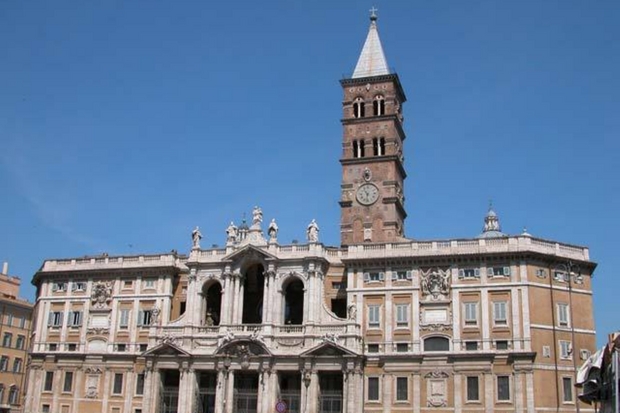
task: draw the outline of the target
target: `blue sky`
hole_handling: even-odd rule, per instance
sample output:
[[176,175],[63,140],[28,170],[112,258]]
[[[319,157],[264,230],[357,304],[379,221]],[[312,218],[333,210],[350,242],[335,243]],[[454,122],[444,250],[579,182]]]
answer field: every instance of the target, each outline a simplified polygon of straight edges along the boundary
[[[315,217],[321,227],[322,242],[338,245],[341,125],[341,91],[338,80],[351,74],[368,29],[368,11],[373,2],[312,0],[212,2],[112,1],[4,1],[0,6],[0,194],[0,260],[10,262],[10,272],[24,279],[23,295],[32,299],[35,292],[29,281],[44,259],[102,253],[127,254],[189,250],[191,228],[201,226],[204,246],[224,243],[226,225],[260,204],[267,220],[277,218],[281,243],[303,238],[306,225]],[[377,0],[379,30],[389,64],[399,74],[409,101],[405,104],[407,236],[422,239],[469,237],[479,234],[491,198],[506,233],[520,233],[524,225],[532,235],[590,247],[592,259],[599,263],[594,280],[595,314],[601,343],[606,333],[620,328],[614,306],[620,282],[613,268],[620,268],[618,235],[620,202],[619,163],[620,44],[619,39],[620,4],[616,1],[397,1]]]

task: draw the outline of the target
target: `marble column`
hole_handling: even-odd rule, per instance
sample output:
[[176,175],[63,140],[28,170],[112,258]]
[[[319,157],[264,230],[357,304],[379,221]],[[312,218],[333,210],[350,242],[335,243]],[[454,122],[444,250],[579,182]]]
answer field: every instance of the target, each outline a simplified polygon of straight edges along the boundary
[[420,413],[421,409],[421,377],[419,373],[414,373],[413,378],[413,413]]
[[243,320],[244,300],[244,279],[240,274],[237,281],[238,285],[237,292],[237,296],[238,298],[236,304],[238,307],[237,319],[236,319],[235,323],[240,324],[242,324]]
[[225,409],[225,413],[232,413],[235,401],[234,398],[234,381],[235,371],[231,370],[228,374],[227,385],[226,390]]
[[523,391],[523,376],[522,372],[518,371],[513,374],[514,382],[514,393],[515,413],[524,413],[524,403],[523,403],[525,395]]
[[156,407],[160,396],[158,393],[158,384],[160,380],[160,375],[159,370],[155,369],[151,369],[147,368],[145,371],[145,386],[143,398],[143,412],[146,413],[154,412],[157,410]]
[[232,279],[231,304],[231,318],[229,324],[237,324],[238,302],[239,304],[238,291],[239,277],[235,274]]
[[342,399],[343,397],[342,408],[342,413],[348,413],[350,410],[348,405],[350,388],[351,375],[348,370],[344,370],[343,373],[343,394]]
[[311,379],[308,393],[307,398],[308,396],[308,408],[307,413],[311,413],[318,412],[318,405],[319,383],[319,379],[317,371],[311,371]]
[[224,413],[225,399],[226,392],[227,386],[227,373],[224,369],[220,368],[217,372],[217,380],[215,400],[215,413]]
[[462,403],[463,399],[462,395],[463,379],[463,375],[459,373],[455,373],[454,376],[454,413],[461,413],[462,409]]

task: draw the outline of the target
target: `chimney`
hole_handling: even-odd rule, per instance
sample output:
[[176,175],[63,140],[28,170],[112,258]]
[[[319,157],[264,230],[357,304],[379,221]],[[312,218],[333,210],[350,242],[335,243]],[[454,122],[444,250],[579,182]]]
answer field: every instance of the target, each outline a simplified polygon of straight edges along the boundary
[[4,262],[3,265],[2,270],[2,274],[8,275],[8,262]]

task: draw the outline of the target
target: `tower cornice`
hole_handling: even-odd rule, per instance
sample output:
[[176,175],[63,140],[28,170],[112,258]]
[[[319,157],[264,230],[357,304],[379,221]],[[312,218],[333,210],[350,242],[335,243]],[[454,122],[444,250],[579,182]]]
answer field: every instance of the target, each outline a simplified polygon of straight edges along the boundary
[[388,74],[373,76],[357,78],[344,78],[339,81],[342,87],[352,86],[363,85],[371,83],[376,83],[380,82],[391,81],[395,83],[398,94],[398,98],[402,103],[406,102],[406,96],[403,89],[397,73]]

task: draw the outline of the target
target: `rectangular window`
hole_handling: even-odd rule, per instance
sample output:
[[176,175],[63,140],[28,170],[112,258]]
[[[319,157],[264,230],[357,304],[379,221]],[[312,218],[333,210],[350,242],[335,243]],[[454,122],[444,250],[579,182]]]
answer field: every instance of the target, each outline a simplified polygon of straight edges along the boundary
[[11,347],[12,341],[12,334],[7,332],[6,332],[3,337],[3,347]]
[[48,326],[53,327],[58,327],[62,326],[63,318],[63,312],[59,311],[53,311],[48,314]]
[[467,379],[467,401],[479,401],[479,378],[476,376],[468,376]]
[[572,378],[568,377],[563,377],[563,401],[566,402],[573,402],[573,389]]
[[116,350],[119,352],[125,352],[126,350],[126,344],[122,343],[116,345]]
[[64,282],[55,282],[53,283],[52,284],[52,291],[55,292],[62,292],[66,291],[67,287],[66,283]]
[[70,392],[72,391],[73,377],[73,372],[68,371],[66,372],[65,373],[63,387],[63,392]]
[[75,343],[68,343],[67,346],[67,350],[72,352],[77,351],[77,344]]
[[465,344],[465,349],[468,351],[474,351],[478,350],[478,343],[475,341],[466,341]]
[[123,374],[121,373],[116,373],[114,374],[113,383],[113,389],[112,393],[116,395],[121,394],[122,394],[123,384]]
[[6,356],[1,356],[0,359],[0,371],[8,371],[9,358]]
[[13,372],[16,373],[22,372],[21,371],[23,363],[21,358],[16,358],[14,359]]
[[52,391],[53,385],[54,373],[53,371],[49,371],[45,373],[44,389],[43,390],[48,392],[51,391]]
[[18,335],[16,341],[16,348],[22,350],[20,349],[24,349],[25,341],[25,336],[21,335]]
[[493,302],[493,317],[495,325],[507,325],[507,304],[505,301]]
[[155,287],[155,280],[152,278],[147,278],[143,280],[144,286],[143,284],[143,288],[148,289],[154,289]]
[[496,342],[496,349],[499,350],[508,350],[509,344],[508,346],[508,341],[504,340],[499,340],[497,341]]
[[385,277],[385,276],[384,272],[381,272],[373,271],[371,272],[365,272],[364,275],[364,281],[367,282],[375,282],[384,281]]
[[406,377],[397,377],[396,380],[396,400],[399,401],[407,401],[408,399],[408,378]]
[[41,410],[42,413],[50,413],[50,405],[47,404],[43,404]]
[[397,343],[396,346],[396,351],[399,352],[408,352],[408,343]]
[[368,324],[369,328],[379,328],[380,326],[380,306],[378,305],[369,305],[368,308]]
[[470,325],[473,326],[477,325],[478,306],[478,302],[465,302],[464,305],[464,312],[465,318],[464,316],[465,325],[468,326]]
[[49,351],[57,351],[58,346],[57,343],[50,343],[49,346]]
[[569,308],[568,304],[560,303],[558,303],[557,306],[558,322],[560,326],[569,326]]
[[397,327],[408,327],[409,323],[409,305],[407,304],[397,304],[396,307],[396,315]]
[[379,351],[379,345],[377,344],[368,344],[368,353],[378,353]]
[[507,277],[511,275],[511,272],[510,267],[506,266],[496,266],[492,267],[488,267],[487,270],[487,275],[490,277]]
[[133,281],[131,280],[123,280],[122,283],[122,288],[125,289],[132,289],[133,287]]
[[84,282],[73,282],[72,285],[72,291],[74,291],[81,292],[86,290],[86,283]]
[[412,275],[411,271],[403,270],[393,270],[392,273],[392,280],[395,281],[403,281],[410,280],[412,279]]
[[152,319],[152,310],[140,310],[138,313],[138,318],[137,323],[138,321],[138,326],[147,326],[151,325]]
[[145,375],[144,373],[141,373],[136,376],[136,387],[135,394],[138,395],[143,395],[144,391]]
[[568,359],[568,361],[571,357],[572,349],[571,343],[570,341],[566,341],[560,340],[559,344],[560,348],[560,358],[563,359]]
[[459,278],[479,278],[480,274],[478,268],[468,268],[466,269],[460,269],[459,272]]
[[21,317],[19,321],[19,327],[23,329],[27,328],[26,327],[26,317]]
[[554,271],[554,278],[555,280],[560,282],[564,282],[568,281],[568,275],[566,272],[560,271]]
[[497,376],[497,401],[510,401],[510,385],[509,376]]
[[7,317],[7,324],[8,326],[12,326],[13,324],[13,314],[8,314]]
[[127,329],[129,325],[130,310],[128,309],[121,309],[120,311],[119,324],[119,328],[122,329]]
[[377,377],[369,377],[368,380],[368,400],[371,401],[378,401],[380,400],[379,395],[379,378]]
[[148,344],[139,344],[139,348],[140,352],[145,352],[147,350],[148,346]]
[[82,325],[82,311],[71,311],[69,314],[69,326],[73,327],[77,327]]

